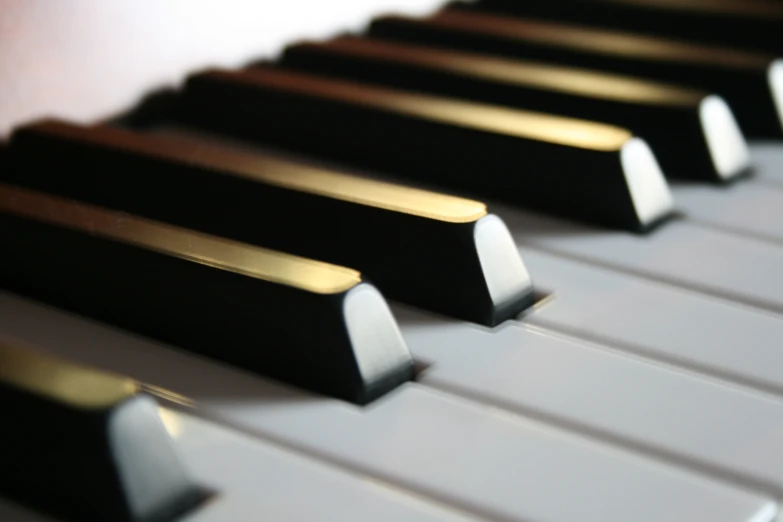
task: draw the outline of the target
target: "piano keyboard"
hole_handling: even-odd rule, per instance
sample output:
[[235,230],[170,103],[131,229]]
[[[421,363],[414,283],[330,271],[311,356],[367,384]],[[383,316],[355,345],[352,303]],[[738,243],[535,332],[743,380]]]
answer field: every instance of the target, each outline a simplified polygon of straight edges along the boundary
[[[12,522],[117,521],[125,522],[332,521],[660,522],[664,521],[769,522],[783,520],[783,373],[783,68],[783,4],[774,0],[484,0],[443,5],[411,1],[264,8],[292,21],[273,41],[249,37],[222,56],[203,42],[172,73],[188,80],[120,115],[86,123],[120,102],[96,95],[93,107],[24,103],[5,114],[10,136],[0,147],[0,336],[0,520]],[[236,20],[236,32],[255,33],[249,5],[229,13],[194,1],[192,13]],[[22,24],[6,39],[30,41],[29,25]],[[46,21],[8,6],[9,19]],[[152,56],[142,81],[155,87]],[[53,110],[59,118],[32,121]]]

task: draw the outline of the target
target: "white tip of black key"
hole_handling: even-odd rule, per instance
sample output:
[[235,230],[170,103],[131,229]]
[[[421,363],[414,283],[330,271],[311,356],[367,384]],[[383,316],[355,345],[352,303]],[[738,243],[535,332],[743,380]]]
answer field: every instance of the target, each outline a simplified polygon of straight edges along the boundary
[[172,499],[196,499],[196,490],[184,472],[179,457],[159,415],[157,402],[146,395],[139,395],[128,401],[122,408],[118,408],[107,420],[107,434],[109,450],[114,459],[120,484],[125,494],[130,511],[136,514],[134,520],[144,521],[163,520],[162,516],[176,514],[177,505],[172,503]]
[[722,179],[727,180],[744,173],[750,166],[750,156],[746,141],[728,105],[720,96],[710,95],[703,99],[699,108],[700,119],[707,144],[716,172]]
[[639,138],[632,138],[622,146],[620,153],[620,158],[629,194],[635,210],[637,219],[643,228],[651,226],[670,215],[673,210],[673,199],[664,175],[652,151],[645,141]]
[[474,237],[477,254],[485,279],[488,292],[493,304],[495,318],[493,324],[505,319],[507,315],[519,313],[519,302],[524,301],[533,301],[533,287],[532,280],[524,264],[513,239],[504,222],[498,217],[494,215],[487,215],[476,222],[474,229]]
[[783,130],[783,59],[773,61],[769,67],[767,73],[768,81],[775,107],[776,107],[778,116],[781,123],[781,127]]
[[[396,321],[383,296],[374,286],[363,283],[348,291],[343,300],[343,312],[347,332],[353,346],[357,366],[361,375],[369,388],[386,389],[389,383],[397,384],[399,380],[399,369],[410,365],[411,356],[397,325]],[[365,392],[370,396],[381,395],[373,389],[369,389]]]

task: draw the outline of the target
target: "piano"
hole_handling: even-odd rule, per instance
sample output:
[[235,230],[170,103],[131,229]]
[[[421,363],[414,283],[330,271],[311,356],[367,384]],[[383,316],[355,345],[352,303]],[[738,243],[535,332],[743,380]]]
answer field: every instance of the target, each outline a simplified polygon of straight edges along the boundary
[[484,0],[446,4],[427,0],[300,2],[211,1],[59,4],[35,0],[0,3],[0,388],[0,520],[11,522],[108,521],[147,522],[303,521],[770,522],[783,520],[783,140],[783,8],[777,0]]

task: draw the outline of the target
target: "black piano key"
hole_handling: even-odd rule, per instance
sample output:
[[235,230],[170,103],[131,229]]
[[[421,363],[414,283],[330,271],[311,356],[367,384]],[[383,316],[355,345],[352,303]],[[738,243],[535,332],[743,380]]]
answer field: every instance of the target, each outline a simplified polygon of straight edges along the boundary
[[9,185],[0,185],[0,242],[5,247],[0,263],[0,284],[7,289],[104,322],[307,389],[362,404],[376,398],[412,376],[412,361],[389,309],[380,294],[356,271],[260,248]]
[[177,520],[203,498],[202,490],[192,482],[183,469],[175,448],[158,415],[157,405],[152,398],[140,392],[141,387],[131,380],[66,363],[21,346],[3,342],[0,346],[0,403],[2,407],[2,427],[0,437],[0,496],[7,497],[62,520],[86,522],[161,522]]
[[399,16],[387,16],[374,20],[367,32],[373,37],[522,59],[530,59],[629,75],[688,86],[719,94],[728,101],[746,135],[756,138],[780,138],[783,134],[783,62],[772,55],[688,43],[667,39],[532,19],[510,17],[450,8],[424,19]]
[[512,238],[498,218],[488,215],[483,203],[308,166],[265,154],[220,146],[192,136],[174,140],[107,127],[80,127],[55,121],[18,129],[12,137],[10,150],[16,165],[2,176],[6,181],[265,247],[359,269],[388,297],[437,312],[491,326],[518,314],[533,302],[533,288]]
[[730,47],[760,50],[783,55],[783,5],[774,1],[762,0],[482,0],[474,3],[459,2],[463,6],[475,9],[503,12],[623,29]]
[[200,125],[328,159],[473,194],[495,198],[566,217],[631,230],[643,230],[671,214],[671,197],[656,161],[646,144],[623,128],[591,122],[376,87],[260,66],[245,72],[211,72],[190,78],[184,93],[183,117],[192,124]]
[[301,43],[287,48],[280,61],[283,66],[337,77],[495,104],[605,122],[628,128],[645,139],[656,153],[667,176],[715,181],[725,181],[750,170],[750,158],[744,139],[727,105],[721,98],[701,91],[622,76],[598,73],[590,70],[569,68],[541,62],[521,61],[380,40],[345,36],[323,43]]

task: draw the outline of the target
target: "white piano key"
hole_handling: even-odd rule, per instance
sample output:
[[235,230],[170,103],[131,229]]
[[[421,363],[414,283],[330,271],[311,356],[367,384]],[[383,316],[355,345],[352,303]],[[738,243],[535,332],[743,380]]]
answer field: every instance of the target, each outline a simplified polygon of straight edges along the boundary
[[677,368],[670,368],[639,358],[513,322],[492,331],[419,312],[397,310],[402,330],[413,354],[433,363],[420,378],[421,383],[523,414],[527,414],[589,433],[595,436],[708,472],[716,474],[750,488],[768,491],[776,496],[783,495],[783,458],[779,442],[783,437],[783,401],[704,378]]
[[[731,231],[773,241],[783,241],[783,191],[764,183],[756,183],[746,179],[741,179],[730,185],[724,186],[679,182],[670,182],[676,206],[688,220],[713,226],[722,230]],[[783,163],[780,168],[783,172]]]
[[491,210],[505,221],[524,257],[525,246],[529,245],[552,253],[706,293],[723,298],[779,313],[783,312],[783,279],[780,275],[783,264],[783,245],[718,230],[681,219],[672,219],[646,234],[635,234],[585,226],[536,214],[494,205]]
[[778,513],[778,505],[766,496],[562,430],[411,383],[365,408],[316,397],[181,352],[3,294],[0,298],[0,330],[51,351],[181,393],[196,400],[200,414],[249,434],[261,436],[480,516],[501,520],[612,522],[616,521],[707,520],[714,522],[771,522]]
[[752,141],[749,145],[751,155],[751,159],[754,167],[753,176],[760,181],[778,184],[783,184],[783,142],[777,141]]
[[182,518],[183,522],[213,522],[271,520],[308,522],[315,520],[327,522],[405,521],[426,522],[467,522],[475,519],[389,487],[374,479],[345,472],[201,419],[164,409],[162,416],[174,439],[186,465],[195,479],[216,493],[206,503]]
[[624,350],[689,368],[783,396],[783,376],[779,369],[783,364],[783,317],[739,305],[695,292],[555,256],[526,246],[523,250],[526,263],[534,276],[537,289],[554,292],[554,297],[522,318],[525,323],[561,331],[580,337],[619,347]]

